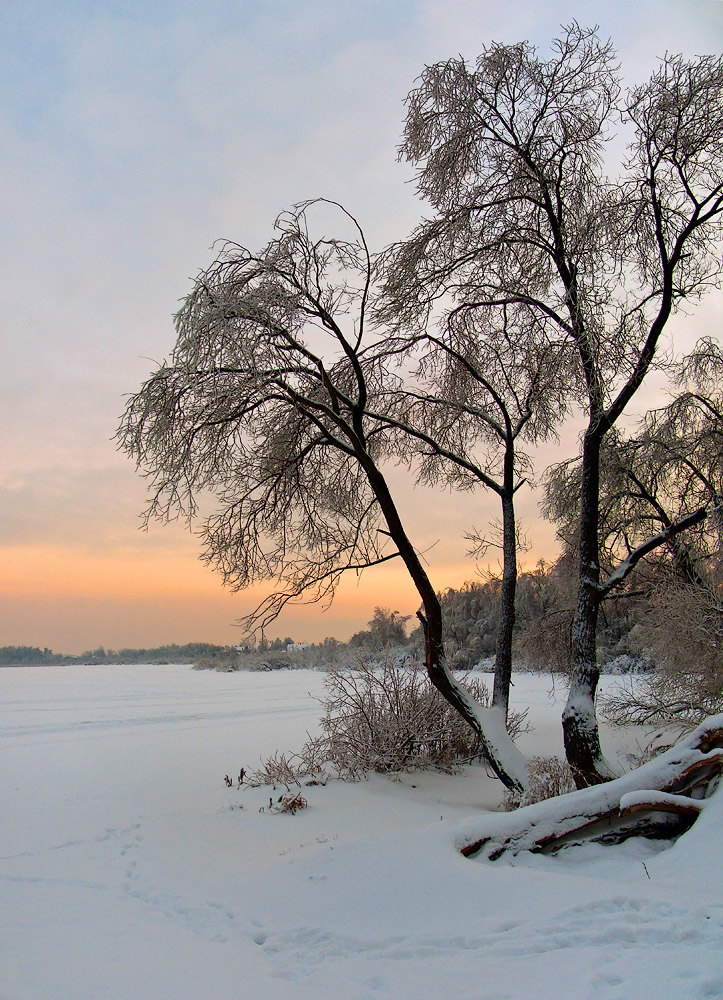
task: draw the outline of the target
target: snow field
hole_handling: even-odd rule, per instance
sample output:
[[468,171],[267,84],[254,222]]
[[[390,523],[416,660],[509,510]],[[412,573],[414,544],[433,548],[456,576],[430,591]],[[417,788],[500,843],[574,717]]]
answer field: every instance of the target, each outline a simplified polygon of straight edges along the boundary
[[[0,1000],[244,1000],[369,998],[491,1000],[687,1000],[723,996],[723,797],[715,795],[692,831],[673,846],[634,841],[615,849],[592,845],[565,850],[558,858],[524,855],[511,865],[464,860],[453,848],[456,827],[464,817],[499,805],[502,789],[478,767],[464,775],[410,774],[397,781],[377,776],[356,785],[337,782],[303,789],[310,807],[294,816],[268,813],[269,789],[227,789],[222,781],[275,749],[295,749],[315,729],[324,676],[313,672],[214,674],[177,666],[22,668],[0,670],[0,900]],[[561,687],[551,699],[549,678],[523,674],[515,679],[515,705],[529,704],[535,732],[519,740],[524,753],[560,753]]]

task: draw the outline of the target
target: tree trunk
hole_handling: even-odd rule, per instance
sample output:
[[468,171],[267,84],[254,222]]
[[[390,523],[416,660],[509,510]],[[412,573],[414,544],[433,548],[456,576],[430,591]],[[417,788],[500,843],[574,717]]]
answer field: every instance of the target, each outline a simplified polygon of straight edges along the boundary
[[506,729],[504,713],[496,706],[489,708],[479,705],[447,667],[443,641],[443,622],[441,604],[422,564],[407,535],[384,477],[374,463],[364,454],[362,461],[370,483],[386,520],[390,536],[395,543],[422,601],[424,612],[419,614],[425,637],[425,662],[430,681],[440,693],[459,713],[479,737],[481,748],[491,767],[507,788],[523,792],[527,784],[527,767],[524,757],[515,746]]
[[507,721],[512,667],[512,643],[515,620],[515,599],[517,579],[516,534],[514,503],[512,494],[502,497],[503,523],[503,572],[500,596],[500,608],[496,654],[492,706],[504,712]]
[[596,648],[600,574],[598,534],[599,518],[599,485],[600,437],[595,427],[591,425],[586,433],[583,444],[581,484],[578,593],[572,633],[572,649],[573,667],[568,698],[562,717],[565,750],[576,784],[580,788],[610,780],[614,775],[603,758],[595,710],[595,698],[599,677]]
[[507,788],[519,792],[524,792],[528,781],[527,766],[524,758],[511,739],[506,729],[506,718],[499,706],[493,704],[491,708],[486,708],[475,701],[466,689],[447,668],[442,638],[442,623],[441,608],[435,596],[439,613],[425,604],[425,614],[421,616],[425,637],[427,671],[431,682],[448,702],[461,714],[478,736],[484,756],[497,776]]

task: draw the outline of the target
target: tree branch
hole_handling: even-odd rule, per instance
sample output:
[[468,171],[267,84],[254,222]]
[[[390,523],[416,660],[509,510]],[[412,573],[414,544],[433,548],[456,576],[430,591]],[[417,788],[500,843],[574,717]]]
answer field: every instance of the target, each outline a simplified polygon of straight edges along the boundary
[[707,508],[701,508],[693,513],[672,524],[667,528],[635,549],[625,561],[619,565],[603,584],[599,585],[597,589],[597,601],[603,601],[611,591],[622,583],[632,571],[637,563],[646,555],[681,532],[701,522],[708,516]]

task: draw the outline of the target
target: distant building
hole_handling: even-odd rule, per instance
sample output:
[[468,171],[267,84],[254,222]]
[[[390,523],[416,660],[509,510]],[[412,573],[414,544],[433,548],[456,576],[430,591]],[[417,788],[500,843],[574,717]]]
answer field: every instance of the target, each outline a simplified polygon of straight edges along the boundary
[[286,651],[289,652],[299,651],[311,647],[314,643],[288,643],[286,647]]

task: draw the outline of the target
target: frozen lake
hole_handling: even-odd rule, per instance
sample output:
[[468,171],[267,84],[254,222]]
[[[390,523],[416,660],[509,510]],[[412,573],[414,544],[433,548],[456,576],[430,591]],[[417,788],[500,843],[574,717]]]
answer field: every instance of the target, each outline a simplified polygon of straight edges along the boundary
[[[198,1000],[386,998],[509,1000],[598,998],[605,1000],[679,1000],[723,996],[723,890],[720,827],[698,825],[670,851],[648,842],[612,849],[592,845],[557,859],[523,858],[513,866],[468,862],[453,850],[455,824],[469,813],[498,806],[502,789],[478,767],[461,776],[419,774],[304,789],[310,807],[295,816],[273,816],[266,811],[269,789],[226,789],[222,776],[256,766],[262,754],[299,747],[316,725],[324,674],[309,672],[220,674],[194,671],[185,666],[15,668],[0,669],[0,791],[2,806],[0,841],[0,1000]],[[519,741],[526,754],[559,752],[563,690],[551,697],[549,677],[523,675],[515,679],[515,702],[528,705],[535,732]]]

